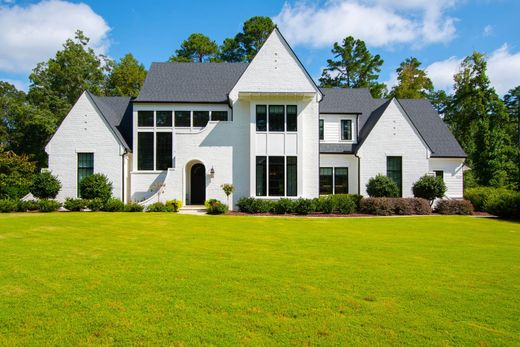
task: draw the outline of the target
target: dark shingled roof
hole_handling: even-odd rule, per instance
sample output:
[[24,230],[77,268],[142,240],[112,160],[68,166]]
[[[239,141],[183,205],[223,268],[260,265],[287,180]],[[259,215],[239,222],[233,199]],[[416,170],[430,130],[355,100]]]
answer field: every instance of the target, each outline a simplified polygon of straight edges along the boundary
[[131,150],[132,148],[132,106],[130,97],[99,97],[89,93],[90,96],[102,114],[111,127],[117,137],[126,149]]
[[135,102],[158,102],[223,103],[228,101],[228,94],[234,86],[247,67],[248,63],[188,63],[169,62],[165,63],[152,63],[150,70],[148,73],[143,86]]
[[466,154],[431,104],[427,99],[398,99],[398,101],[409,117],[416,128],[432,151],[431,157],[466,157]]

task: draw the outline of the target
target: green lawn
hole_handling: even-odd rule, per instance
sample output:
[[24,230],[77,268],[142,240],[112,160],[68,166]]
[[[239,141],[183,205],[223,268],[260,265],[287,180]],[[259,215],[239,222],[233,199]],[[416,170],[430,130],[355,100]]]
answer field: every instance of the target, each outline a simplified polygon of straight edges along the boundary
[[273,218],[130,213],[0,214],[0,345],[97,345],[101,344],[176,345],[432,345],[520,345],[520,224],[472,217],[428,217],[349,219]]

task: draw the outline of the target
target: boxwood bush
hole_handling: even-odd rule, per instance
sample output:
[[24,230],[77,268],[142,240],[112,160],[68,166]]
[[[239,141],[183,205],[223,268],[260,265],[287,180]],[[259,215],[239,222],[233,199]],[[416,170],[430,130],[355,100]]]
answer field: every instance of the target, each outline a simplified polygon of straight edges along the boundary
[[179,211],[182,207],[182,202],[181,200],[173,199],[172,200],[168,200],[166,201],[166,205],[172,206],[173,210],[173,212],[179,212]]
[[438,177],[433,176],[429,175],[424,175],[417,181],[413,185],[412,190],[415,197],[425,199],[429,201],[431,206],[434,200],[438,198],[442,198],[446,192],[447,188],[443,180]]
[[119,212],[123,211],[125,206],[123,202],[119,199],[111,197],[107,201],[103,203],[103,205],[101,209],[102,211],[111,212]]
[[431,214],[432,211],[429,203],[426,199],[418,198],[365,198],[360,201],[360,212],[368,214],[385,216],[396,215],[424,215]]
[[282,198],[277,201],[275,201],[273,209],[273,213],[278,214],[283,214],[292,213],[294,208],[294,201],[290,199],[286,198]]
[[205,205],[207,212],[207,214],[214,215],[225,214],[228,210],[228,206],[225,204],[216,199],[208,199],[210,200],[206,200],[204,205]]
[[124,212],[141,212],[144,210],[144,206],[140,204],[133,202],[129,202],[131,203],[127,203],[124,207]]
[[13,212],[17,211],[18,207],[18,203],[17,200],[7,199],[4,199],[0,200],[0,212],[5,213]]
[[171,205],[167,205],[161,202],[157,202],[147,206],[145,211],[148,212],[174,212],[174,210],[172,206]]
[[85,200],[86,204],[86,207],[90,210],[96,212],[94,211],[99,211],[103,208],[105,201],[100,198],[93,198],[95,199],[91,199]]
[[397,185],[393,180],[386,176],[379,174],[374,177],[370,178],[366,186],[368,195],[371,197],[399,197],[399,189]]
[[49,199],[42,199],[38,200],[38,210],[41,212],[53,212],[58,210],[62,205],[61,203],[55,200]]
[[70,211],[81,211],[81,210],[86,208],[87,206],[87,202],[83,199],[66,198],[63,205],[64,208]]
[[306,215],[315,211],[314,204],[314,203],[312,199],[298,198],[298,199],[294,201],[294,212],[299,215]]
[[44,172],[37,174],[34,178],[30,188],[30,192],[38,199],[54,199],[58,194],[61,188],[61,184],[58,178],[49,172]]
[[80,194],[83,199],[99,199],[104,202],[110,198],[112,194],[112,184],[105,175],[97,173],[86,177],[81,180],[80,185]]

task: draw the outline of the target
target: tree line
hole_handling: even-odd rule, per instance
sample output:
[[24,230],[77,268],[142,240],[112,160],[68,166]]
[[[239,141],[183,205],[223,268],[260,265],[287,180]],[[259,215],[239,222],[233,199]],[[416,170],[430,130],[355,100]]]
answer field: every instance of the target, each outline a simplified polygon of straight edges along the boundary
[[[467,165],[472,168],[466,179],[466,184],[515,188],[520,189],[520,85],[511,90],[501,99],[487,77],[487,66],[484,53],[474,52],[465,58],[454,78],[454,91],[450,96],[442,90],[435,90],[432,82],[416,57],[406,58],[397,69],[397,84],[390,89],[383,83],[379,82],[379,75],[384,62],[381,56],[372,54],[362,40],[350,36],[334,44],[319,81],[321,87],[368,88],[374,98],[426,98],[431,101],[468,155]],[[47,158],[44,147],[70,109],[85,89],[99,96],[137,96],[146,76],[146,68],[129,53],[117,62],[95,53],[88,45],[89,39],[81,31],[77,31],[74,38],[68,39],[54,57],[36,65],[29,77],[30,85],[27,93],[16,89],[12,84],[0,80],[0,154],[5,155],[9,152],[10,158],[5,162],[12,162],[13,155],[35,162],[35,169],[47,166]],[[202,33],[191,34],[180,46],[168,60],[174,62],[250,62],[276,26],[270,18],[257,16],[245,21],[241,31],[231,38],[226,38],[220,45]],[[0,168],[0,175],[7,170]]]

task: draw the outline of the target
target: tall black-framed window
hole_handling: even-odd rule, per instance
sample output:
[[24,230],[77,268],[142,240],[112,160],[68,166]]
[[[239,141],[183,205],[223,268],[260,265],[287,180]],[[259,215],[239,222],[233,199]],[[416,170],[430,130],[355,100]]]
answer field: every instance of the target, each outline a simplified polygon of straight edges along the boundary
[[285,188],[285,174],[284,170],[285,166],[285,158],[282,156],[268,156],[268,174],[269,180],[268,184],[269,196],[284,196]]
[[319,188],[319,194],[322,195],[326,195],[333,194],[333,168],[331,167],[320,167]]
[[79,189],[82,179],[91,175],[94,173],[94,153],[77,153],[77,193],[80,198],[80,191]]
[[137,164],[138,170],[154,170],[154,132],[138,132],[138,147]]
[[285,109],[284,105],[269,105],[269,110],[268,121],[269,131],[272,132],[281,132],[285,131]]
[[267,157],[265,156],[257,156],[256,159],[256,196],[266,196],[267,194]]
[[287,184],[286,195],[289,196],[297,196],[297,157],[293,156],[289,156],[287,157],[286,158],[286,168]]
[[295,105],[287,105],[286,108],[286,115],[287,131],[297,132],[297,106]]
[[156,170],[166,170],[172,167],[173,158],[172,157],[172,132],[156,132]]
[[352,120],[341,120],[341,140],[348,140],[348,141],[352,140]]
[[214,121],[227,121],[228,119],[228,111],[212,111],[211,114],[211,120]]
[[319,140],[324,140],[324,121],[325,120],[321,119],[319,121]]
[[209,120],[209,111],[193,111],[193,127],[205,127],[207,124]]
[[400,196],[402,196],[402,157],[400,156],[388,156],[387,159],[387,177],[388,177],[394,181],[397,185],[399,189]]
[[154,111],[138,111],[138,126],[141,127],[153,127],[154,125]]
[[336,167],[334,170],[334,194],[348,194],[348,168],[346,167]]
[[267,131],[267,106],[265,105],[256,105],[256,131]]
[[172,111],[156,111],[156,126],[159,127],[171,127],[172,125]]
[[175,111],[175,127],[190,127],[191,125],[191,112],[189,111]]

